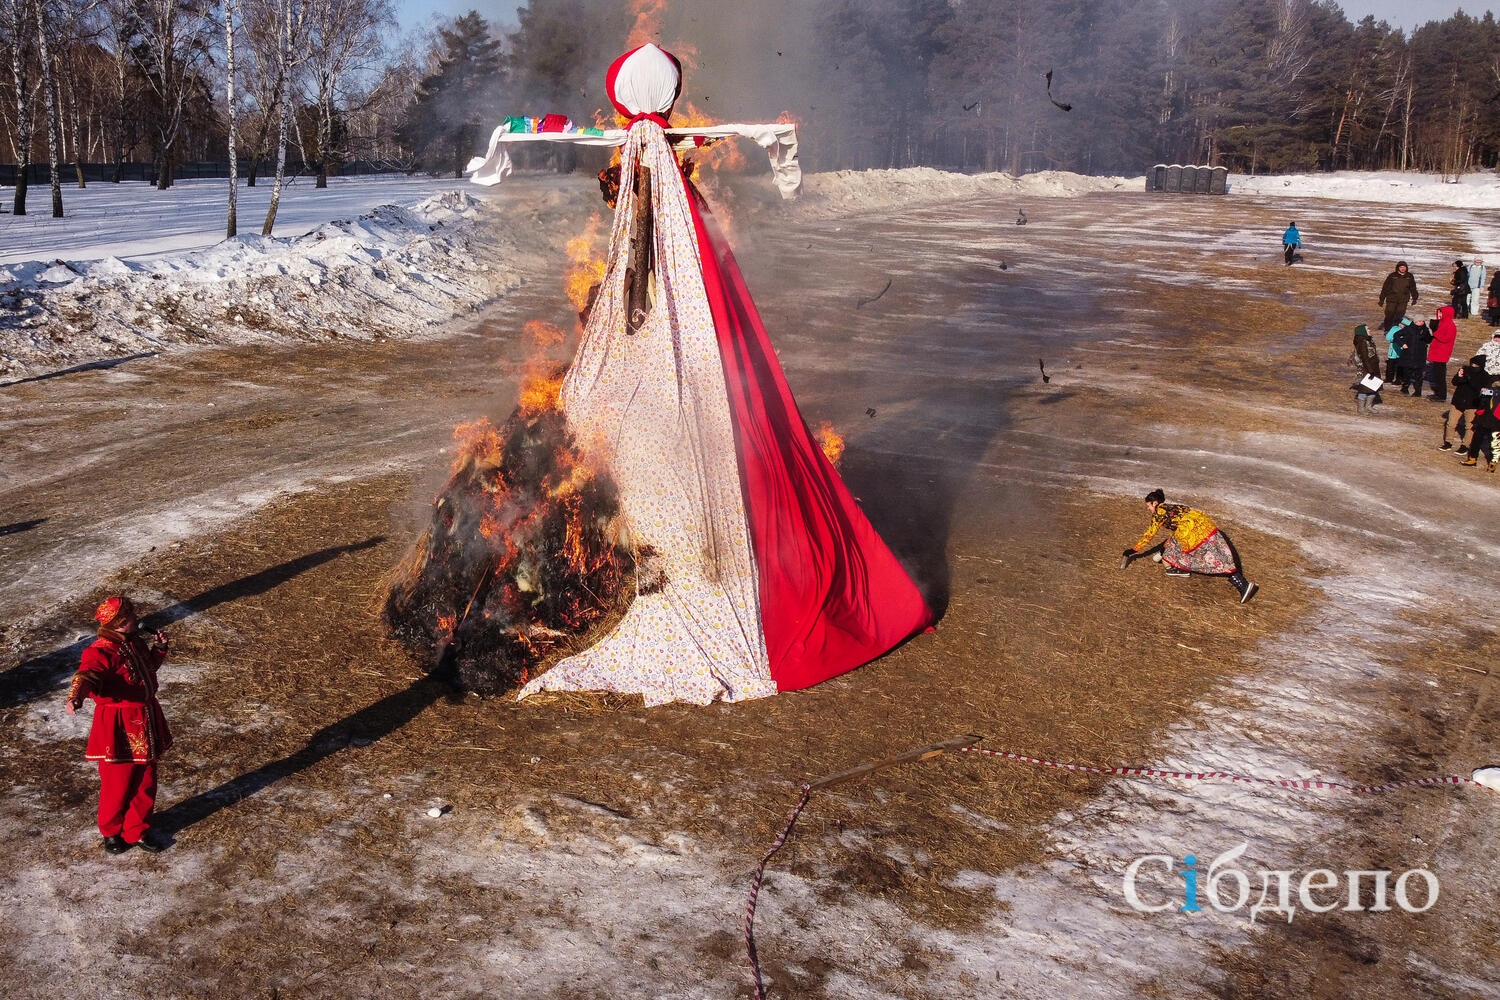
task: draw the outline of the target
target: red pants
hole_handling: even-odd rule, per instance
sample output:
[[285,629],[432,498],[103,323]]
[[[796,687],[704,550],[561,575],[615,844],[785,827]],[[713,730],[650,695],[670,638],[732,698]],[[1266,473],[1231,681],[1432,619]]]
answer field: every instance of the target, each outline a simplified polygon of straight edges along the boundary
[[120,835],[130,843],[137,843],[148,829],[156,790],[155,764],[112,763],[100,761],[101,788],[98,815],[98,828],[103,837]]

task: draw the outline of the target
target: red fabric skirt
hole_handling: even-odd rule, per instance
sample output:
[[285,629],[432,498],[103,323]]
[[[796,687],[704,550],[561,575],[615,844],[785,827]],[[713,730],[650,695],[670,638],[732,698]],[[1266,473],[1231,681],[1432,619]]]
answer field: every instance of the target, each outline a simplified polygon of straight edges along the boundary
[[737,264],[704,203],[690,186],[689,191],[707,291],[725,369],[747,514],[758,571],[761,613],[771,675],[779,691],[807,687],[868,662],[934,622],[934,615],[908,574],[865,517],[803,420]]

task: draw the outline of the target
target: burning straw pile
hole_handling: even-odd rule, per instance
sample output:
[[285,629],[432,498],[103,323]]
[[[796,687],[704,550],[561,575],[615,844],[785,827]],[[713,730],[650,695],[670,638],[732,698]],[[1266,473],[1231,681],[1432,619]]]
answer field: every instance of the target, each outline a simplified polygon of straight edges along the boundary
[[575,448],[556,399],[562,373],[531,376],[514,413],[498,430],[485,418],[454,430],[460,451],[451,477],[435,501],[431,523],[404,564],[397,568],[386,598],[384,617],[393,634],[430,663],[429,670],[480,694],[497,694],[517,687],[554,660],[587,645],[594,632],[614,626],[634,593],[633,556],[617,539],[618,498],[612,480],[586,465]]

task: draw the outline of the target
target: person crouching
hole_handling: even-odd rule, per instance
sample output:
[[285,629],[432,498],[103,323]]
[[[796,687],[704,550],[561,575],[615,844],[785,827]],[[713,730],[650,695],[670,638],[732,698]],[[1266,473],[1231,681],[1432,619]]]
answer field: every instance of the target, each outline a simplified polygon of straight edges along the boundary
[[97,823],[106,852],[117,855],[136,845],[151,853],[164,850],[167,844],[149,835],[157,782],[156,763],[173,743],[158,697],[157,671],[168,655],[166,636],[159,631],[149,639],[141,635],[136,609],[126,596],[109,597],[97,608],[98,638],[82,652],[81,664],[70,685],[66,703],[67,712],[74,715],[86,697],[94,699],[95,707],[85,757],[98,763],[101,785]]
[[1162,561],[1168,565],[1167,576],[1185,577],[1194,573],[1227,576],[1240,596],[1240,603],[1249,602],[1259,587],[1246,579],[1238,563],[1237,555],[1228,538],[1205,513],[1183,505],[1166,504],[1163,490],[1157,489],[1146,495],[1145,501],[1152,518],[1150,526],[1134,546],[1122,553],[1126,562],[1142,551],[1161,529],[1171,532],[1163,547]]

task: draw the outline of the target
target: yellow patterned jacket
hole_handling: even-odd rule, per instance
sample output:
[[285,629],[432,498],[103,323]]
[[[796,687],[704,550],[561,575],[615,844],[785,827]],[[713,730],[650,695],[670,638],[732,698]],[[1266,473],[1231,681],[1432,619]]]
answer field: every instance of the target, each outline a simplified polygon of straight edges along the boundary
[[1148,530],[1133,547],[1133,551],[1139,551],[1146,547],[1158,532],[1164,529],[1172,532],[1184,552],[1191,552],[1209,538],[1217,529],[1215,524],[1206,514],[1183,505],[1160,503],[1157,507]]

